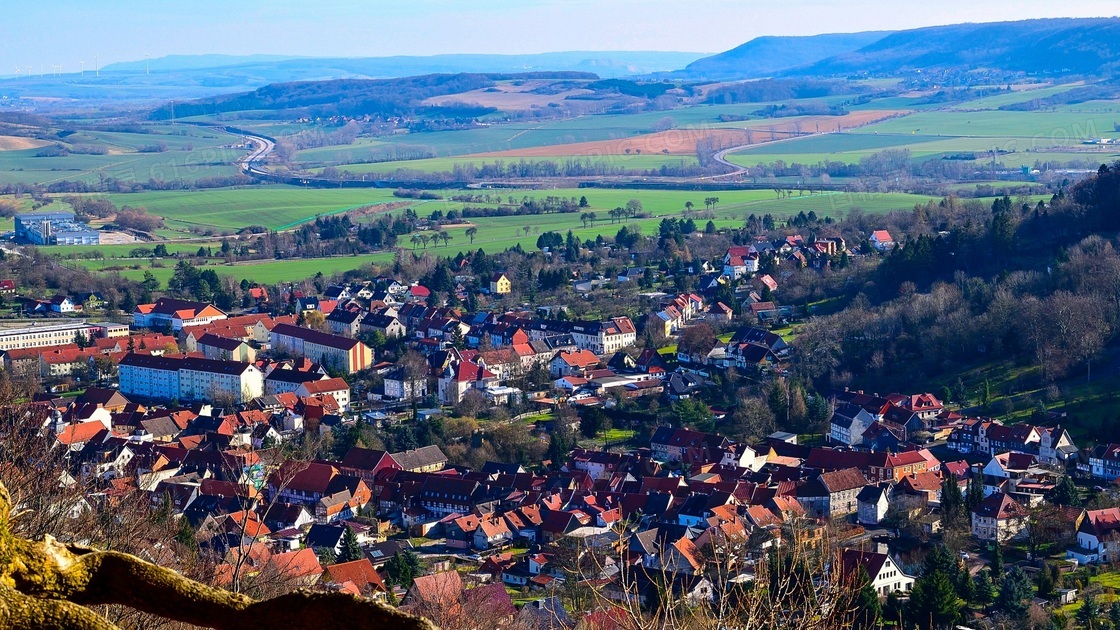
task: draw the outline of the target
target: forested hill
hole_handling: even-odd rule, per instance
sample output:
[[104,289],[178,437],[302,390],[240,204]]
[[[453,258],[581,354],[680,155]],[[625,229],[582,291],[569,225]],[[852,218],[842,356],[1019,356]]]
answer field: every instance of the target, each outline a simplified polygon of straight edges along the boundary
[[728,51],[698,60],[673,75],[685,78],[714,80],[765,77],[810,64],[844,53],[853,52],[878,41],[890,34],[889,30],[872,32],[829,34],[799,37],[793,36],[769,36],[759,37]]
[[790,72],[799,75],[840,75],[860,72],[875,73],[895,73],[902,69],[930,69],[954,67],[981,68],[1049,74],[1096,74],[1112,71],[1120,61],[1120,18],[1095,18],[1091,19],[1052,19],[980,24],[966,24],[932,27],[896,32],[856,51],[838,55]]
[[693,62],[682,73],[698,78],[731,79],[777,75],[796,76],[843,76],[862,73],[875,74],[896,74],[901,70],[960,68],[978,68],[1055,75],[1107,74],[1120,67],[1120,18],[1059,18],[993,23],[975,23],[928,27],[890,33],[829,34],[810,37],[758,38],[729,51]]
[[[250,110],[283,110],[313,117],[327,117],[337,115],[402,115],[415,111],[424,99],[491,87],[496,81],[524,79],[593,80],[599,78],[596,74],[576,72],[549,72],[510,74],[436,74],[402,78],[369,80],[347,79],[270,84],[250,92],[213,97],[174,105],[174,115],[182,117]],[[171,105],[165,105],[153,111],[150,117],[159,120],[171,117]],[[472,116],[481,113],[472,111],[461,115]]]

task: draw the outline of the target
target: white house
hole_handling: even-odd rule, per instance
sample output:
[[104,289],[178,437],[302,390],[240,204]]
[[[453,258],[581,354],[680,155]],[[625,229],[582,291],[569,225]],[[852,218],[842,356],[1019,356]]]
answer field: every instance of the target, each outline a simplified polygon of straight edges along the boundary
[[885,517],[889,508],[889,485],[867,485],[857,495],[858,506],[857,511],[857,520],[862,525],[878,525]]
[[1027,509],[1008,495],[1004,493],[996,493],[989,496],[972,510],[972,522],[971,533],[977,538],[985,541],[1002,542],[1016,538],[1023,533],[1027,524],[1028,514]]
[[864,567],[871,581],[872,588],[883,598],[893,592],[910,592],[915,578],[904,573],[899,565],[887,553],[864,551],[853,549],[848,549],[843,552],[842,561],[843,572],[847,579],[854,580],[860,566]]
[[1068,549],[1066,558],[1075,559],[1084,564],[1115,562],[1120,556],[1120,507],[1084,511],[1077,532],[1077,547]]

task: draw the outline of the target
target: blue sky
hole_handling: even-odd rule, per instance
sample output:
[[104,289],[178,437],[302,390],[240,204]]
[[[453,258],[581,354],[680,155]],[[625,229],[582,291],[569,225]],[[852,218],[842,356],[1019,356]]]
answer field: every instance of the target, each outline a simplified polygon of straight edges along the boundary
[[101,64],[174,54],[277,54],[319,56],[425,55],[449,53],[529,53],[568,50],[665,50],[711,52],[726,50],[759,35],[790,35],[912,28],[926,25],[1049,17],[1111,16],[1120,13],[1116,0],[1081,0],[1073,4],[1050,0],[940,0],[936,2],[909,0],[466,0],[174,0],[6,0],[0,26],[0,74],[8,74],[14,65],[63,64],[66,70],[76,70],[81,59],[91,68],[96,53]]

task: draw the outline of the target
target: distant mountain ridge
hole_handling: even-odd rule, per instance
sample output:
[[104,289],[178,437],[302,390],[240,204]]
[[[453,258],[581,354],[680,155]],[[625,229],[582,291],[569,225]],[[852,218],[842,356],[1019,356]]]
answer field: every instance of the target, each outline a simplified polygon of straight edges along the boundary
[[755,38],[731,50],[695,61],[680,71],[670,74],[678,78],[716,80],[767,77],[789,70],[821,61],[840,54],[852,52],[874,43],[889,35],[891,31],[871,31],[869,32],[829,34],[810,36],[766,36]]
[[840,54],[790,72],[799,75],[836,75],[856,72],[883,73],[907,69],[929,69],[956,66],[1051,74],[1094,74],[1113,71],[1120,62],[1120,18],[1059,18],[1010,22],[963,24],[930,27],[896,32],[856,51]]
[[891,74],[900,71],[960,67],[1055,75],[1109,74],[1120,68],[1120,18],[1052,18],[1009,22],[973,23],[926,27],[901,31],[822,35],[803,37],[759,37],[728,51],[695,61],[684,69],[668,76],[693,79],[724,80],[759,78],[769,76],[825,77],[858,74]]

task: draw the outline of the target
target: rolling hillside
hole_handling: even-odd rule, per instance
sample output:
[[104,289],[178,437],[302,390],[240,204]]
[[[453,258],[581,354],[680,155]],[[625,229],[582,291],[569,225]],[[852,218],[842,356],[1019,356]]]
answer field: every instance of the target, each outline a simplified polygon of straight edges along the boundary
[[880,40],[890,33],[881,31],[844,34],[826,34],[803,37],[768,36],[756,38],[731,50],[695,61],[679,72],[672,74],[683,78],[717,80],[765,77],[798,67],[807,65],[845,53],[853,52]]
[[1056,75],[1104,73],[1115,69],[1120,60],[1120,18],[1095,19],[1055,19],[979,24],[964,24],[924,28],[893,33],[856,51],[843,53],[786,73],[800,76],[841,75],[855,73],[889,73],[907,69],[929,69],[953,67],[972,67]]

